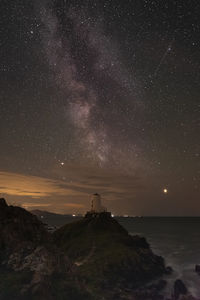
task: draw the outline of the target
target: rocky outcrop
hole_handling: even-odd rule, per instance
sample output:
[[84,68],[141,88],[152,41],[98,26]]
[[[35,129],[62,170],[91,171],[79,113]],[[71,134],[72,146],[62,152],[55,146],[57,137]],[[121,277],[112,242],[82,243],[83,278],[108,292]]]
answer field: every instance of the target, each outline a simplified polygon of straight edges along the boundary
[[9,248],[13,253],[13,249],[22,248],[22,245],[31,247],[32,246],[38,245],[49,239],[48,235],[45,229],[43,224],[38,220],[36,216],[33,215],[24,209],[19,207],[9,206],[6,203],[4,199],[1,199],[0,204],[0,247],[1,249],[5,248],[8,252]]
[[8,206],[4,198],[0,198],[0,209],[4,209]]
[[167,282],[159,277],[165,274],[169,275],[173,270],[169,267],[165,267],[163,258],[154,254],[145,238],[130,235],[118,222],[107,213],[90,213],[80,220],[66,225],[50,235],[38,218],[22,208],[7,205],[5,199],[0,199],[0,300],[64,300],[112,300],[196,300],[189,294],[185,285],[181,280],[176,280],[171,299],[166,299],[162,294]]
[[51,236],[45,229],[43,224],[33,215],[21,207],[8,206],[4,199],[0,199],[0,300],[23,300],[27,299],[32,300],[42,300],[46,299],[50,300],[65,299],[78,299],[79,296],[85,298],[84,293],[80,291],[80,287],[76,281],[76,274],[72,274],[70,263],[68,259],[52,242]]
[[64,226],[56,231],[53,235],[55,243],[67,254],[73,263],[74,267],[78,268],[80,278],[86,282],[89,289],[98,300],[98,293],[106,295],[117,294],[119,298],[121,291],[132,291],[165,273],[166,271],[163,258],[154,254],[146,240],[138,236],[132,236],[114,219],[107,213],[99,213],[95,214],[88,214],[81,220]]
[[195,271],[199,276],[200,274],[200,265],[196,265],[195,267]]
[[188,291],[185,285],[182,280],[178,279],[177,279],[174,284],[174,300],[176,300],[181,299],[179,298],[188,294]]

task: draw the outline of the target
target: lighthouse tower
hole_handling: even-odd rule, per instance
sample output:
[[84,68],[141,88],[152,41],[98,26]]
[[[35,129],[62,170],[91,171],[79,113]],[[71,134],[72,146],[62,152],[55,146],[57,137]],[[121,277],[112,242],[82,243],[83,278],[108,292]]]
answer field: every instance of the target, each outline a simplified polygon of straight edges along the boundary
[[91,211],[96,213],[100,213],[106,211],[106,209],[102,206],[101,201],[101,196],[97,193],[96,193],[92,195],[91,200]]
[[98,193],[94,193],[96,194],[91,195],[91,206],[90,211],[87,212],[85,216],[87,218],[106,217],[111,217],[111,213],[106,211],[108,210],[103,206],[102,205],[101,201],[101,197]]

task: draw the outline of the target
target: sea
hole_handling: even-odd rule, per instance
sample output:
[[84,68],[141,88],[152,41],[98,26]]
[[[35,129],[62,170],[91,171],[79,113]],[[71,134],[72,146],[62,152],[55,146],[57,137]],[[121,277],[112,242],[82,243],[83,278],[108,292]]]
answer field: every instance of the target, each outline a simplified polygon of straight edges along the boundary
[[[195,297],[200,298],[200,276],[195,271],[195,266],[200,263],[200,217],[116,217],[116,219],[122,226],[126,228],[131,235],[139,235],[145,237],[151,248],[155,254],[160,255],[164,258],[167,266],[171,266],[173,269],[172,275],[163,278],[168,282],[165,292],[166,297],[171,296],[175,279],[181,279],[185,284],[191,294]],[[55,219],[53,216],[49,219],[47,218],[46,223],[59,227],[67,223],[80,219],[80,217],[76,217],[74,218],[71,216],[59,218],[59,214]]]
[[146,238],[152,249],[155,254],[160,255],[164,258],[167,266],[171,266],[174,270],[171,276],[165,276],[168,283],[165,292],[166,296],[170,296],[172,292],[174,281],[177,279],[181,279],[185,284],[192,295],[196,297],[200,297],[200,276],[195,271],[195,265],[200,263],[200,217],[138,217],[134,218],[117,218],[120,223],[133,235],[137,234]]

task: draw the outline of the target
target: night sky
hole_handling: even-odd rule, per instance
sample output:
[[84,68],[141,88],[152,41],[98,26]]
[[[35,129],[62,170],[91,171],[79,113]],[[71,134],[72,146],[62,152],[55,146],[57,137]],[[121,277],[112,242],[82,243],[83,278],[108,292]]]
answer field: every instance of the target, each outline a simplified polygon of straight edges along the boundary
[[200,40],[200,1],[150,0],[93,0],[75,1],[59,0],[51,1],[1,0],[0,5],[0,194],[10,202],[31,209],[39,209],[64,213],[84,213],[90,206],[90,194],[97,192],[101,194],[105,206],[115,214],[148,215],[200,215]]

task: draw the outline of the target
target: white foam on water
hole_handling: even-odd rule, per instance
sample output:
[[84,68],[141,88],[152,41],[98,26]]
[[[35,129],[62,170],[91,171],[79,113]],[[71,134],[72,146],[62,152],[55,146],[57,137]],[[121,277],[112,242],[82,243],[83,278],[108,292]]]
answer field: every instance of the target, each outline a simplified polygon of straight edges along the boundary
[[167,281],[167,285],[165,291],[164,289],[164,293],[166,297],[170,297],[171,296],[173,292],[174,282],[178,279],[182,280],[186,286],[190,294],[195,297],[200,297],[200,276],[195,272],[194,265],[192,264],[184,266],[181,266],[176,263],[171,262],[170,266],[172,266],[173,270],[174,270],[172,274],[166,276],[163,278]]
[[[154,253],[162,256],[165,260],[167,266],[171,266],[174,271],[171,275],[168,275],[163,278],[168,282],[165,292],[167,297],[171,297],[175,280],[180,279],[183,281],[191,295],[200,299],[200,276],[195,271],[195,265],[200,263],[200,234],[196,234],[200,231],[200,218],[196,219],[175,219],[171,218],[162,220],[158,219],[152,219],[144,218],[138,223],[133,221],[131,235],[139,235],[145,237],[151,248]],[[129,227],[130,229],[130,222]]]

